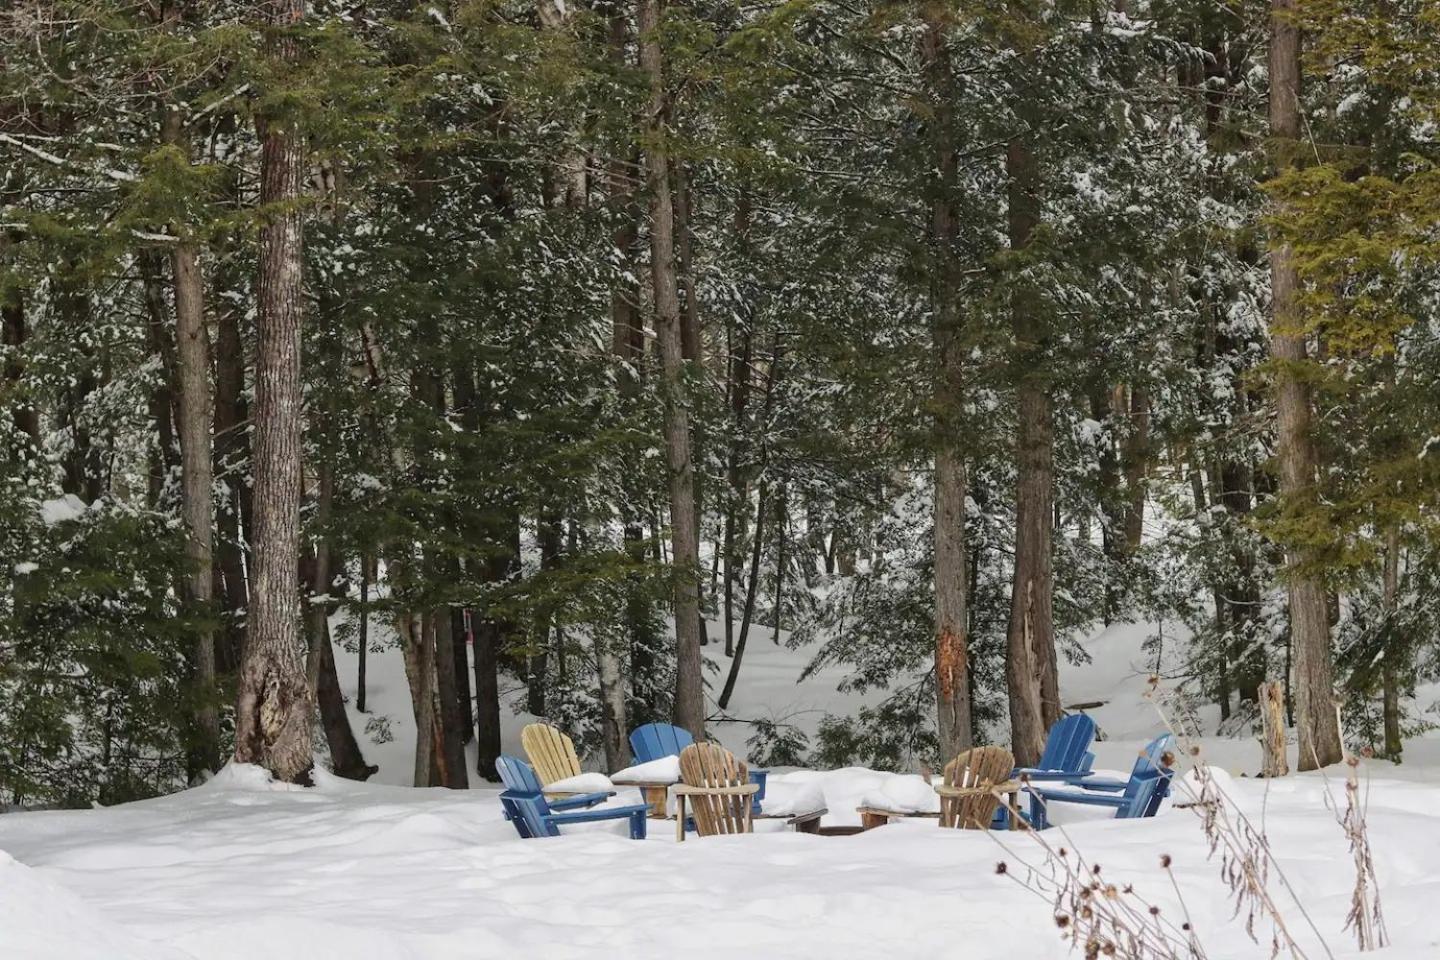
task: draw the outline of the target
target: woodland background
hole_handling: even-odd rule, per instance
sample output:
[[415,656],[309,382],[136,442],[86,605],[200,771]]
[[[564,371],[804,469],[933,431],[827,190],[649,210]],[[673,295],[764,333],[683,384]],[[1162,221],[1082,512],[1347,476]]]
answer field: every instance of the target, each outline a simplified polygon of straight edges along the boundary
[[[1171,625],[1189,647],[1188,696],[1221,705],[1223,733],[1249,734],[1259,682],[1284,681],[1305,767],[1338,760],[1340,737],[1394,758],[1425,716],[1410,691],[1435,675],[1440,339],[1437,301],[1440,6],[1421,0],[798,0],[768,3],[550,0],[9,0],[0,19],[0,797],[17,804],[114,802],[183,788],[233,755],[304,781],[317,748],[343,776],[369,774],[342,705],[332,648],[401,644],[418,725],[415,783],[457,786],[494,775],[502,710],[518,707],[562,725],[617,768],[634,724],[669,718],[698,732],[744,682],[745,645],[787,641],[849,668],[852,687],[890,691],[881,707],[827,721],[816,744],[774,722],[757,728],[756,760],[889,766],[999,739],[1029,763],[1058,713],[1057,659],[1083,657],[1082,628],[1126,618]],[[724,645],[729,671],[706,675],[699,646]]]

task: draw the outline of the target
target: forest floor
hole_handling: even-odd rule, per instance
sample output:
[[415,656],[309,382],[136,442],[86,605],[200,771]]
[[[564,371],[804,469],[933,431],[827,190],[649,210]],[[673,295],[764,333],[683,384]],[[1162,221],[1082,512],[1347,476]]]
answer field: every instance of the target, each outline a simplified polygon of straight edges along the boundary
[[[937,830],[933,821],[902,822],[855,836],[823,837],[776,832],[675,843],[671,824],[654,822],[649,840],[635,843],[612,823],[576,828],[559,840],[522,842],[501,816],[493,787],[465,792],[353,783],[324,775],[308,790],[270,784],[257,768],[230,767],[204,787],[161,799],[92,811],[14,814],[0,817],[0,954],[4,960],[436,960],[513,957],[559,960],[583,957],[871,960],[902,955],[1040,960],[1070,956],[1047,901],[1021,885],[1027,866],[1043,868],[1045,853],[1035,839],[1022,834]],[[1251,741],[1200,739],[1233,803],[1264,828],[1278,866],[1270,881],[1288,926],[1309,958],[1350,956],[1355,942],[1344,929],[1354,879],[1351,852],[1327,796],[1344,805],[1341,773],[1305,774],[1269,782],[1240,776],[1258,767],[1259,750]],[[1270,926],[1257,919],[1253,945],[1233,907],[1194,810],[1168,806],[1151,821],[1116,821],[1073,812],[1045,837],[1103,867],[1103,876],[1154,902],[1177,924],[1185,914],[1211,960],[1270,956]],[[1409,743],[1404,767],[1366,760],[1361,767],[1384,913],[1393,948],[1380,956],[1409,960],[1440,955],[1440,927],[1430,924],[1431,897],[1440,897],[1440,741],[1430,738]],[[1149,702],[1142,627],[1115,627],[1086,643],[1093,663],[1066,670],[1066,702],[1106,700],[1092,712],[1108,738],[1096,744],[1097,767],[1123,773],[1161,722]],[[823,681],[808,696],[793,684],[804,657],[767,643],[751,647],[750,708],[769,695],[771,708],[795,717],[842,708]],[[918,777],[852,770],[771,775],[776,797],[819,787],[834,823],[855,822],[854,806],[867,795],[914,793]],[[397,780],[405,732],[396,725],[396,740],[374,750],[384,779]],[[372,692],[377,710],[387,706],[383,669]],[[1175,886],[1159,862],[1170,855]]]

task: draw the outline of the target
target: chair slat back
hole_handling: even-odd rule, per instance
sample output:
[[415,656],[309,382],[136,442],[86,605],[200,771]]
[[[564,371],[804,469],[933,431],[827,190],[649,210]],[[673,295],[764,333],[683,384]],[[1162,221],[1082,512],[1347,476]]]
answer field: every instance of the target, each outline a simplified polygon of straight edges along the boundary
[[521,738],[522,746],[539,776],[541,783],[546,786],[556,781],[579,775],[581,771],[580,763],[571,738],[549,724],[529,724],[522,729]]
[[[749,782],[747,765],[717,743],[701,742],[686,746],[679,754],[682,781],[687,785],[698,787],[740,787]],[[744,795],[713,795],[695,794],[688,798],[693,808],[697,834],[701,837],[750,832],[751,820],[748,814],[752,798]]]
[[976,794],[964,797],[941,797],[940,826],[970,829],[985,829],[989,827],[1000,802],[998,797],[986,791],[998,784],[1006,782],[1014,766],[1013,754],[999,747],[990,746],[971,749],[961,754],[944,767],[944,782],[948,787],[976,789]]
[[1116,819],[1126,819],[1153,816],[1163,796],[1162,790],[1168,787],[1169,776],[1157,770],[1152,770],[1132,776],[1128,783],[1124,795],[1125,804],[1116,809]]
[[632,732],[629,739],[636,763],[646,763],[669,756],[678,756],[682,750],[695,742],[691,733],[683,728],[666,723],[653,723],[643,725]]
[[533,838],[559,835],[556,827],[546,819],[550,812],[550,808],[541,791],[541,785],[530,765],[520,758],[508,755],[503,755],[496,760],[496,769],[507,789],[501,794],[501,802],[522,838]]
[[1084,757],[1095,737],[1096,727],[1094,720],[1083,714],[1072,714],[1061,719],[1054,724],[1049,732],[1044,750],[1036,768],[1042,770],[1080,771],[1088,768],[1084,766]]
[[1169,769],[1173,762],[1168,755],[1172,754],[1174,739],[1172,734],[1166,733],[1156,738],[1148,744],[1138,757],[1131,773],[1132,778],[1147,773]]

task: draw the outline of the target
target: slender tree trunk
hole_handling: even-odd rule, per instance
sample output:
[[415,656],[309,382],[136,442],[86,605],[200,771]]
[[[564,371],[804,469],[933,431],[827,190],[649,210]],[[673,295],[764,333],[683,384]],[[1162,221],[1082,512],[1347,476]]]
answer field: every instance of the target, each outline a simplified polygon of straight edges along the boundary
[[754,612],[763,547],[763,523],[768,504],[768,487],[762,482],[759,488],[758,503],[753,531],[752,554],[740,628],[729,670],[718,704],[722,710],[727,708],[735,688],[744,654]]
[[1125,477],[1127,500],[1124,530],[1126,555],[1133,555],[1141,545],[1144,527],[1144,508],[1146,497],[1146,476],[1149,465],[1150,449],[1150,402],[1148,388],[1136,385],[1129,389],[1130,430],[1124,447]]
[[[1310,390],[1302,369],[1308,361],[1306,339],[1296,307],[1299,280],[1294,254],[1288,245],[1276,243],[1271,247],[1272,303],[1271,353],[1276,365],[1277,442],[1282,495],[1294,506],[1316,500],[1317,470],[1312,438],[1312,408]],[[1299,745],[1299,770],[1304,771],[1338,762],[1344,757],[1334,702],[1329,620],[1325,584],[1306,562],[1312,560],[1304,548],[1288,547],[1287,560],[1296,570],[1287,581],[1294,660],[1293,686]],[[1270,124],[1272,136],[1293,150],[1301,135],[1299,110],[1301,34],[1295,20],[1296,0],[1272,0],[1270,32]]]
[[1408,657],[1403,654],[1403,641],[1395,621],[1398,605],[1400,541],[1399,525],[1392,525],[1387,532],[1382,581],[1382,599],[1384,615],[1386,647],[1382,655],[1382,705],[1385,756],[1396,763],[1400,761],[1403,750],[1400,703],[1400,678],[1408,666]]
[[[493,616],[485,616],[474,628],[474,662],[476,705],[478,770],[485,779],[492,781],[498,780],[495,763],[501,752],[501,719],[498,670],[501,654],[506,650],[514,625]],[[510,507],[508,515],[491,529],[495,551],[487,562],[484,578],[491,583],[503,583],[515,574],[519,560],[520,548],[519,514]]]
[[396,629],[401,640],[407,679],[411,694],[412,710],[416,725],[416,748],[414,754],[413,785],[417,787],[435,786],[437,733],[439,721],[436,712],[433,627],[428,614],[402,610],[396,617]]
[[[236,759],[261,765],[282,781],[309,782],[312,764],[311,721],[313,710],[305,675],[297,584],[300,532],[302,388],[300,331],[303,302],[303,219],[299,206],[305,165],[302,136],[281,119],[265,118],[261,124],[261,204],[267,213],[260,237],[258,292],[254,477],[255,507],[253,591],[236,710]],[[303,0],[269,0],[265,7],[268,24],[280,30],[269,42],[274,59],[293,65],[299,46],[284,31],[304,18]]]
[[[536,716],[544,716],[546,712],[546,700],[545,689],[548,664],[548,650],[554,628],[554,613],[548,607],[536,612],[533,642],[534,649],[528,660],[527,703],[529,712]],[[560,560],[562,533],[562,520],[558,515],[548,514],[539,518],[537,525],[537,537],[540,549],[540,568],[542,572],[552,572],[558,567]]]
[[958,163],[954,110],[954,80],[945,29],[947,21],[932,7],[921,39],[921,54],[933,109],[932,146],[938,178],[931,207],[931,239],[934,257],[932,343],[938,367],[936,380],[937,434],[935,442],[934,517],[935,667],[939,748],[942,760],[947,760],[972,747],[973,735],[970,699],[965,527],[967,471],[961,448],[966,348],[960,315],[957,241],[958,225],[954,202]]
[[[690,378],[699,385],[707,382],[703,352],[703,337],[699,307],[693,245],[691,180],[685,164],[676,164],[674,171],[675,191],[675,223],[678,267],[682,297],[680,314],[682,355],[690,370]],[[698,540],[703,530],[705,481],[704,471],[706,438],[702,423],[697,421],[692,432],[692,457],[697,465],[694,484],[695,520]],[[698,626],[701,646],[709,644],[704,612],[703,591],[698,601],[701,612]],[[697,580],[697,589],[704,588]]]
[[342,778],[363,781],[378,771],[378,767],[366,763],[361,748],[354,734],[347,714],[336,668],[328,622],[322,623],[317,671],[317,699],[322,725],[329,749],[334,773]]
[[371,567],[368,555],[361,555],[360,562],[361,568],[360,577],[358,645],[356,709],[362,713],[367,712],[367,672],[369,637],[369,589],[371,581]]
[[[213,421],[210,378],[210,350],[204,315],[204,283],[196,247],[190,243],[177,244],[171,254],[177,334],[178,426],[182,463],[182,512],[186,526],[187,592],[190,601],[207,608],[213,599],[212,545],[213,511],[213,466],[211,432]],[[203,627],[195,636],[192,663],[198,698],[195,719],[195,738],[190,765],[198,770],[218,770],[220,742],[219,717],[215,700],[216,652],[214,633]]]
[[778,497],[776,531],[776,559],[774,601],[774,618],[772,640],[774,645],[779,646],[782,627],[786,574],[788,530],[789,526],[789,486],[782,478]]
[[477,730],[477,771],[486,781],[497,782],[499,778],[495,763],[501,753],[501,737],[499,707],[498,664],[502,638],[499,624],[486,617],[477,623],[472,620],[474,641],[473,655]]
[[465,731],[469,726],[468,709],[462,714],[458,693],[456,646],[451,608],[441,606],[430,613],[435,648],[436,694],[439,704],[441,785],[454,789],[468,789],[469,782],[465,749]]
[[[1008,631],[1006,672],[1009,688],[1013,751],[1018,765],[1034,765],[1043,750],[1046,729],[1060,713],[1054,671],[1052,539],[1053,509],[1053,426],[1045,352],[1048,339],[1034,292],[1022,289],[1012,293],[1012,316],[1019,374],[1017,390],[1018,413],[1015,560]],[[1006,163],[1009,185],[1009,232],[1012,249],[1026,248],[1039,219],[1039,168],[1024,134],[1009,142]]]
[[250,462],[247,432],[249,411],[245,396],[245,353],[239,323],[239,312],[229,304],[217,304],[216,385],[214,408],[214,451],[215,474],[224,491],[217,517],[218,553],[225,610],[225,628],[216,658],[222,672],[232,673],[239,668],[244,643],[248,592],[244,543],[249,530],[245,520],[252,516],[249,486],[242,481]]
[[694,467],[691,457],[689,417],[684,395],[685,384],[673,239],[674,215],[671,197],[667,132],[668,99],[665,87],[664,55],[658,30],[660,22],[660,0],[639,0],[640,60],[650,84],[650,100],[646,122],[646,168],[650,199],[651,268],[655,317],[661,358],[666,460],[669,472],[671,537],[675,573],[674,606],[677,664],[673,719],[700,740],[705,736],[705,707],[699,625],[698,578],[698,533],[695,520]]
[[452,606],[450,613],[450,628],[452,652],[455,668],[456,702],[455,706],[462,746],[471,743],[475,737],[475,725],[471,681],[472,673],[464,609]]

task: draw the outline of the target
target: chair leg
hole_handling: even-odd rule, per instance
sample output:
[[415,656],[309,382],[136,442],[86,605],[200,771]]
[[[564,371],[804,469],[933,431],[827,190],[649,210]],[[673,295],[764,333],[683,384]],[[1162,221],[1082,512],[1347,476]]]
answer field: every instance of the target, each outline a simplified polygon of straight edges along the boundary
[[634,840],[644,840],[646,837],[646,816],[648,811],[633,813],[629,816],[630,824],[630,838]]

